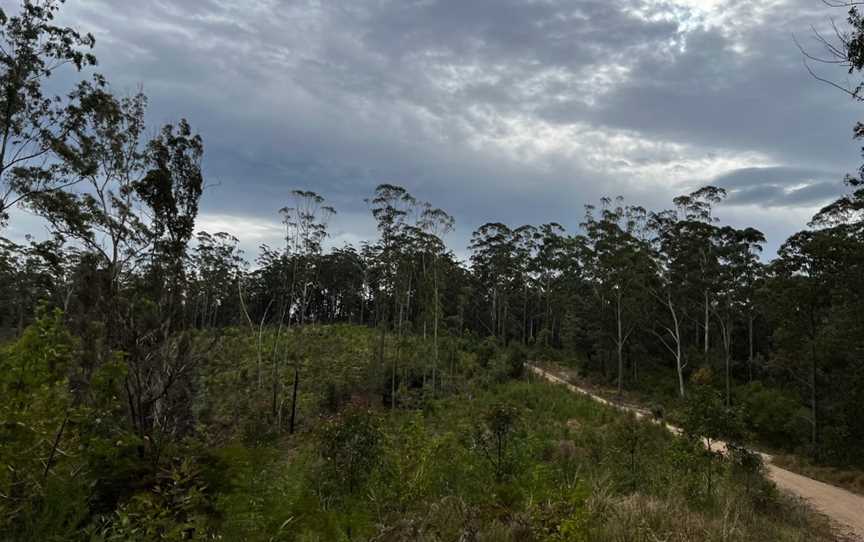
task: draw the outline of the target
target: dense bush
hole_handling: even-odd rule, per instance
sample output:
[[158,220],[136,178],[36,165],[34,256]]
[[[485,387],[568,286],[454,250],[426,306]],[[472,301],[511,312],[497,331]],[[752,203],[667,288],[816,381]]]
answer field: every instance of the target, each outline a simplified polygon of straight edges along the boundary
[[[800,511],[792,510],[761,476],[760,464],[741,450],[728,461],[708,452],[694,439],[674,438],[659,427],[624,415],[552,385],[513,380],[527,357],[521,349],[496,350],[485,369],[455,341],[444,350],[438,398],[426,396],[419,407],[401,399],[393,411],[368,379],[377,373],[373,330],[343,327],[281,338],[303,360],[298,431],[293,435],[272,425],[272,386],[258,386],[257,369],[273,362],[258,354],[259,338],[239,331],[226,335],[199,376],[199,395],[196,399],[197,430],[194,437],[168,447],[156,464],[140,459],[141,440],[106,421],[123,419],[122,405],[111,399],[122,373],[122,359],[93,374],[87,392],[102,398],[80,413],[63,390],[65,360],[78,351],[57,316],[46,316],[19,341],[4,350],[2,382],[4,416],[39,417],[44,435],[53,436],[69,411],[69,423],[60,441],[66,455],[58,456],[43,487],[38,460],[45,458],[50,439],[27,440],[21,430],[4,424],[0,452],[9,466],[3,484],[29,479],[31,498],[18,508],[2,508],[11,540],[186,540],[298,541],[303,540],[617,540],[635,532],[670,541],[721,528],[730,513],[742,518],[735,528],[742,539],[763,539],[801,531],[810,540],[820,540],[825,530]],[[687,413],[694,430],[727,435],[726,419],[704,409],[720,400],[711,386],[694,386]],[[410,383],[412,371],[423,376],[423,345],[407,340],[400,345],[400,379]],[[30,465],[5,459],[26,457],[15,447],[36,442],[43,446]],[[42,380],[33,380],[25,373],[31,362],[44,363]],[[265,353],[277,343],[269,331],[260,337]],[[666,516],[672,507],[686,521],[677,525]],[[45,401],[23,402],[17,392],[39,398],[44,391]],[[293,375],[286,370],[281,385],[290,386]],[[421,389],[431,380],[418,379]]]
[[773,446],[783,446],[793,448],[803,440],[798,420],[800,407],[794,397],[776,388],[765,387],[761,382],[756,381],[745,385],[738,389],[735,396],[736,400],[742,407],[744,420],[748,430],[766,443]]

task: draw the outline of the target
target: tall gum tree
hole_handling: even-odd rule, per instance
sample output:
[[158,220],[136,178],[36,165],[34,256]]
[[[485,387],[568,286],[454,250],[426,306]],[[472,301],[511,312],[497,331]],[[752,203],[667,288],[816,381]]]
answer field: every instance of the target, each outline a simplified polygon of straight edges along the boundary
[[0,8],[0,229],[8,222],[10,209],[19,203],[28,201],[32,196],[68,187],[75,179],[61,176],[54,152],[58,145],[62,145],[75,125],[76,117],[70,114],[70,102],[60,97],[46,94],[45,85],[59,71],[66,67],[79,71],[86,67],[96,65],[96,59],[90,51],[96,45],[92,34],[83,34],[74,29],[55,25],[54,19],[63,4],[62,0],[30,0],[22,3],[20,11],[12,16]]
[[[286,244],[285,255],[291,266],[290,275],[290,285],[287,289],[288,297],[283,303],[280,331],[282,326],[282,322],[286,317],[289,327],[292,320],[300,326],[298,338],[306,332],[302,328],[309,318],[314,322],[317,318],[309,313],[310,296],[317,287],[322,257],[322,244],[327,237],[329,220],[336,212],[332,206],[325,205],[325,199],[314,191],[294,190],[291,193],[291,204],[280,210],[286,230]],[[293,352],[293,370],[292,389],[289,424],[289,433],[294,434],[296,424],[297,402],[303,354],[301,350]],[[272,403],[274,419],[277,427],[282,426],[282,406],[284,402],[280,397],[279,370],[278,355],[274,351],[273,364],[273,392]],[[277,332],[277,345],[279,337]]]
[[617,379],[617,389],[619,394],[623,393],[624,383],[624,349],[640,322],[640,315],[653,267],[650,257],[650,248],[646,240],[647,214],[644,208],[637,206],[623,206],[623,197],[615,200],[616,205],[612,208],[610,199],[603,199],[600,217],[595,217],[591,206],[586,207],[586,219],[583,224],[590,246],[590,267],[597,294],[601,301],[601,306],[609,305],[612,312],[614,329],[611,335],[616,350],[618,370]]

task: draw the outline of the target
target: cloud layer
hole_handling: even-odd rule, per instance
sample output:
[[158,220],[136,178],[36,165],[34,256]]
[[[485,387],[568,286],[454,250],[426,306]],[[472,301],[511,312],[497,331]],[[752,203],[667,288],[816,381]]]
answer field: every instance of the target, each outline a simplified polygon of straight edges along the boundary
[[201,226],[231,230],[250,252],[258,242],[278,242],[278,210],[292,188],[307,188],[323,194],[339,209],[334,242],[355,241],[375,234],[363,201],[379,182],[396,183],[456,215],[458,229],[451,242],[461,250],[474,227],[490,219],[514,223],[558,221],[575,229],[585,204],[617,193],[651,208],[669,206],[674,196],[711,181],[730,190],[725,217],[734,222],[739,217],[766,231],[772,248],[804,221],[795,221],[843,191],[842,174],[855,168],[858,153],[850,135],[858,110],[846,98],[809,77],[791,35],[808,43],[810,25],[823,26],[829,16],[843,17],[817,0],[627,0],[621,1],[492,0],[332,1],[146,0],[119,4],[108,0],[69,1],[61,20],[95,33],[100,67],[118,91],[131,91],[141,82],[151,97],[153,126],[187,116],[206,139],[208,183]]

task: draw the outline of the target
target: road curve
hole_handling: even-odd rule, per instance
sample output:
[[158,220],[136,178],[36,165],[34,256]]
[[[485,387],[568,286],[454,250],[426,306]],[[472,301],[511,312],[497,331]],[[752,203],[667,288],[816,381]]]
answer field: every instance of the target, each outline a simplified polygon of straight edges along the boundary
[[[767,454],[761,454],[765,462],[769,478],[780,488],[805,500],[811,507],[828,517],[835,523],[842,534],[864,541],[864,497],[845,490],[778,467],[772,463],[772,457]],[[647,411],[615,403],[572,384],[558,376],[528,363],[529,370],[548,381],[566,386],[570,391],[584,395],[598,402],[623,411],[632,412],[638,418],[649,418]],[[712,449],[723,452],[726,447],[725,442],[712,442]],[[682,429],[664,422],[665,427],[674,434],[682,434]]]

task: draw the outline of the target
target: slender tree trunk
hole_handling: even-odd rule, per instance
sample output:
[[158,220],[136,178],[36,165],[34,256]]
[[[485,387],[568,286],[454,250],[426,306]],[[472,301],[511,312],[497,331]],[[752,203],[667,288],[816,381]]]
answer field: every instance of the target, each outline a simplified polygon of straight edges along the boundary
[[263,362],[262,358],[264,326],[269,309],[273,302],[273,299],[271,299],[264,311],[259,326],[257,345],[256,375],[257,381],[257,386],[259,390],[263,387],[262,366]]
[[670,295],[670,297],[667,297],[667,305],[673,320],[673,328],[675,344],[675,356],[680,398],[681,397],[685,397],[685,391],[683,371],[684,367],[682,358],[681,337],[679,322],[676,311],[673,304]]
[[811,440],[814,458],[818,459],[819,455],[818,446],[818,419],[817,415],[818,411],[818,405],[817,400],[818,396],[817,389],[817,362],[815,346],[811,344],[811,369],[810,373],[811,401],[811,415],[812,419],[811,434]]
[[522,341],[523,345],[527,345],[527,323],[528,317],[527,313],[528,301],[528,291],[527,280],[523,290],[523,308],[522,331]]
[[727,408],[731,406],[731,344],[732,322],[720,319],[720,330],[722,338],[724,351],[725,373],[725,386],[726,394],[725,401]]
[[391,384],[391,410],[395,410],[396,404],[396,400],[398,361],[401,354],[400,351],[402,338],[403,316],[404,302],[403,304],[400,300],[399,305],[397,321],[397,330],[396,334],[397,338],[396,351],[392,361]]
[[439,307],[439,296],[437,274],[437,258],[433,262],[434,307],[433,334],[433,356],[432,379],[432,392],[434,397],[436,392],[438,359],[439,355],[438,346],[438,329]]
[[292,394],[292,400],[289,427],[289,434],[294,434],[297,408],[297,401],[299,382],[300,375],[299,366],[299,356],[295,363],[294,372],[294,378]]
[[391,382],[391,410],[395,410],[396,404],[396,381],[397,367],[397,363],[398,353],[394,358],[392,363]]
[[624,369],[623,356],[623,340],[622,319],[621,294],[619,293],[616,299],[617,340],[618,374],[617,388],[619,397],[623,392],[623,373]]
[[752,382],[753,378],[754,345],[754,318],[752,314],[748,314],[748,382]]
[[725,355],[725,376],[726,398],[726,404],[727,408],[731,407],[731,388],[730,365],[731,363],[729,350],[727,348]]
[[710,326],[709,311],[709,297],[708,292],[709,291],[705,290],[704,295],[704,352],[707,356],[709,349],[709,330]]
[[42,477],[42,485],[45,486],[51,468],[62,438],[64,431],[69,420],[69,413],[67,410],[62,423],[55,436],[51,450],[51,451],[45,465]]
[[359,325],[364,325],[364,302],[362,293],[358,296],[359,302]]

